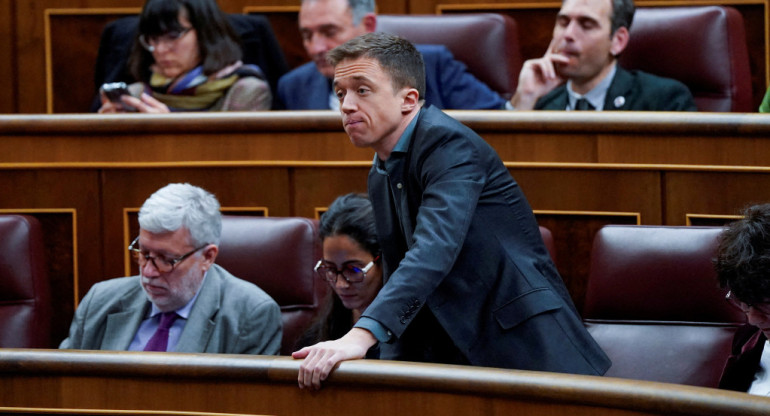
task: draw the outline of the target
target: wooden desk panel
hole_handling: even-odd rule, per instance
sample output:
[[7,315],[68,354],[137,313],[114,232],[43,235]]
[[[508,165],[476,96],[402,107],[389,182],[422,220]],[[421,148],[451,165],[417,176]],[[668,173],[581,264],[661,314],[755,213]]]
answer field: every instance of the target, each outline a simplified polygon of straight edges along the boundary
[[[326,207],[338,194],[366,191],[366,178],[374,155],[371,149],[354,147],[342,129],[338,114],[330,111],[104,116],[96,115],[38,116],[0,116],[0,183],[5,191],[0,197],[0,210],[24,212],[52,209],[74,209],[75,235],[63,235],[59,230],[73,226],[71,218],[55,217],[62,223],[49,222],[54,241],[70,238],[68,247],[77,247],[78,256],[60,252],[51,257],[52,270],[73,270],[72,274],[52,273],[60,300],[54,340],[57,344],[64,336],[75,304],[95,282],[124,274],[126,236],[123,209],[136,209],[155,190],[170,182],[188,182],[202,186],[217,195],[223,207],[264,207],[269,215],[316,217],[316,209]],[[686,225],[688,214],[710,215],[722,222],[748,203],[770,201],[770,116],[749,114],[617,113],[455,111],[449,113],[475,130],[495,148],[527,196],[541,223],[551,228],[557,245],[559,269],[578,307],[582,304],[593,232],[604,223]]]

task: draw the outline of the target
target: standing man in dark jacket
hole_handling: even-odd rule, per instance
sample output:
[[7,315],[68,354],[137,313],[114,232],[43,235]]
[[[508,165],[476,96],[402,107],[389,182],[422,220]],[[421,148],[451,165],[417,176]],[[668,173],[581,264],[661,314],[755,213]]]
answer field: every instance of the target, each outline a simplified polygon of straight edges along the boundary
[[493,149],[477,134],[432,106],[421,108],[425,82],[421,54],[407,41],[391,35],[370,32],[331,51],[329,60],[335,65],[334,90],[339,99],[344,128],[355,146],[373,148],[377,153],[369,175],[368,192],[373,205],[386,283],[351,331],[338,340],[320,343],[294,353],[293,357],[306,359],[300,367],[299,386],[317,388],[339,361],[362,358],[371,345],[380,342],[380,358],[601,375],[611,366],[608,358],[584,328],[567,291],[546,250],[529,203]]

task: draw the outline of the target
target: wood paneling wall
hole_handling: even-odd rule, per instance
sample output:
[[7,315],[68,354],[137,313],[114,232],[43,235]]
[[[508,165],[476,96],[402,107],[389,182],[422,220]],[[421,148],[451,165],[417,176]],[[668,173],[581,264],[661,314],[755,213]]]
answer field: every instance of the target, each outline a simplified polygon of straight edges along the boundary
[[[54,340],[63,340],[76,302],[96,282],[125,274],[127,258],[125,248],[137,231],[128,225],[124,211],[138,208],[152,192],[170,182],[190,182],[214,192],[223,207],[265,207],[269,216],[300,216],[313,218],[339,194],[366,191],[366,179],[373,155],[371,149],[353,147],[341,127],[339,114],[329,111],[288,112],[133,115],[0,116],[0,212],[27,212],[42,219],[49,244],[50,273],[55,285],[57,318]],[[540,223],[552,230],[557,250],[557,265],[579,309],[583,304],[593,234],[604,224],[718,225],[748,204],[770,200],[770,117],[755,114],[611,113],[456,111],[448,112],[475,130],[495,148],[527,196]]]
[[[8,58],[0,61],[0,113],[86,112],[94,94],[93,69],[101,29],[106,22],[117,17],[115,10],[142,8],[143,0],[46,0],[30,2],[7,0],[0,0],[0,55]],[[552,1],[510,0],[476,2],[465,0],[382,0],[377,3],[380,13],[397,14],[402,13],[421,14],[489,11],[510,14],[519,23],[523,57],[528,58],[541,56],[549,41],[555,15],[560,3]],[[742,12],[746,25],[752,72],[752,79],[757,106],[766,87],[768,78],[768,0],[726,0],[719,3],[732,5]],[[218,2],[224,11],[232,13],[263,12],[271,18],[281,43],[287,51],[290,64],[296,65],[305,60],[295,27],[296,18],[284,10],[298,7],[300,0],[222,0]],[[641,6],[714,4],[709,0],[648,0],[637,2]]]

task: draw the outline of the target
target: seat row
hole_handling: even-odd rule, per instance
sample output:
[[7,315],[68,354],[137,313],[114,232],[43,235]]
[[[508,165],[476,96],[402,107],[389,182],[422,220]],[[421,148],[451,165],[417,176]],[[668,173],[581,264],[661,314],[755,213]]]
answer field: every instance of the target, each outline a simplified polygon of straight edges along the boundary
[[[698,6],[690,7],[638,8],[630,33],[630,43],[618,62],[627,69],[638,69],[661,76],[677,79],[688,86],[700,111],[730,112],[753,112],[750,65],[743,19],[738,11],[728,6]],[[492,88],[508,98],[514,93],[523,62],[516,21],[505,14],[481,13],[477,14],[415,15],[378,15],[378,30],[399,35],[418,44],[444,44],[456,58],[468,66],[469,71]],[[275,68],[280,48],[265,17],[257,15],[231,15],[232,24],[244,39],[244,61],[264,67],[271,88],[276,88],[278,78],[287,68]],[[109,24],[103,33],[95,70],[96,85],[120,78],[130,49],[131,31],[120,27],[136,25],[136,17],[128,17]]]
[[[602,228],[594,238],[583,319],[590,332],[614,362],[607,376],[710,387],[716,387],[735,329],[745,321],[745,315],[724,301],[724,292],[718,286],[711,260],[715,255],[721,227],[629,226],[610,225]],[[216,262],[237,276],[256,284],[272,296],[281,307],[284,330],[281,354],[290,354],[297,340],[332,294],[326,283],[313,274],[313,264],[322,256],[317,221],[299,217],[274,217],[224,216],[220,252]],[[39,223],[33,216],[3,215],[0,219],[0,347],[50,347],[51,292],[46,274],[42,231]],[[551,255],[555,258],[554,234],[542,226],[541,234]]]

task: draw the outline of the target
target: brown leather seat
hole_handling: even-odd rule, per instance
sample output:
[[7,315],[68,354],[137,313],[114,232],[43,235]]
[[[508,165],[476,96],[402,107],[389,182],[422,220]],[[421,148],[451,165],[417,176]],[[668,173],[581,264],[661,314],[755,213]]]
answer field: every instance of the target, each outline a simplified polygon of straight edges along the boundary
[[414,43],[423,44],[440,44],[446,46],[452,53],[456,59],[462,62],[468,67],[468,71],[495,91],[509,99],[515,91],[521,67],[523,63],[519,47],[517,24],[510,16],[491,13],[472,14],[424,15],[377,15],[377,30],[398,35]]
[[52,312],[49,282],[44,254],[43,238],[40,224],[34,217],[18,215],[0,215],[0,348],[51,348],[51,326]]
[[629,45],[618,60],[625,69],[638,69],[661,76],[677,79],[688,86],[700,111],[733,112],[753,112],[751,77],[744,25],[741,14],[732,7],[720,6],[638,8],[631,26]]
[[606,376],[667,382],[716,388],[725,360],[729,354],[732,336],[737,327],[746,317],[724,300],[725,292],[719,288],[711,259],[715,256],[720,227],[633,226],[605,226],[595,235],[590,270],[583,316],[589,330],[614,363]]
[[281,307],[283,322],[283,337],[281,355],[290,354],[297,339],[311,323],[327,293],[327,285],[315,276],[313,269],[316,261],[321,258],[321,248],[316,221],[307,218],[293,217],[274,218],[239,216],[224,216],[220,250],[216,263],[220,265],[237,277],[256,284],[271,296]]

